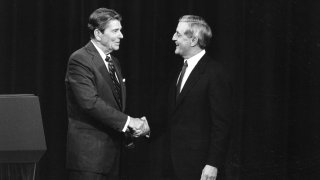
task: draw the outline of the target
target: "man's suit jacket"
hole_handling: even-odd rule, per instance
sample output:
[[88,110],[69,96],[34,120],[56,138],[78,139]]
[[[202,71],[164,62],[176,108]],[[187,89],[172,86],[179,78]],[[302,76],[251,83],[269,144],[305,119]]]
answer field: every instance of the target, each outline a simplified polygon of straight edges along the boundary
[[107,69],[103,60],[93,44],[90,41],[87,45],[73,53],[69,58],[68,67],[65,79],[67,100],[68,116],[69,123],[67,137],[67,168],[75,170],[103,173],[108,173],[113,167],[117,163],[120,151],[120,147],[123,136],[122,130],[127,120],[127,115],[124,114],[126,93],[125,87],[121,73],[119,63],[115,57],[112,57],[122,89],[122,110],[118,104],[114,96],[113,85]]
[[229,126],[231,119],[232,112],[231,101],[232,92],[231,85],[226,72],[219,63],[214,61],[205,54],[195,67],[189,76],[182,90],[176,100],[176,86],[177,78],[173,81],[169,96],[169,139],[170,141],[169,150],[173,167],[176,174],[179,178],[185,180],[200,179],[202,171],[206,164],[216,167],[219,169],[223,163],[228,142]]

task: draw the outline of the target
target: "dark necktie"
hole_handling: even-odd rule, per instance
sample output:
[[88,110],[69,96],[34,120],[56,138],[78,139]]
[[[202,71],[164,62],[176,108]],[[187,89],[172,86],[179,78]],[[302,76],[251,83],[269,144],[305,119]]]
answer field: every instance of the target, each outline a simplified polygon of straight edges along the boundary
[[183,79],[187,66],[188,66],[187,61],[185,61],[182,68],[179,79],[178,80],[176,92],[176,96],[177,98],[180,92],[181,86],[181,84]]
[[121,98],[121,88],[120,84],[117,79],[116,74],[116,72],[114,64],[112,59],[108,56],[106,56],[106,60],[108,63],[109,72],[111,79],[113,83],[113,87],[115,92],[116,99],[118,103],[120,106],[121,107],[122,107]]

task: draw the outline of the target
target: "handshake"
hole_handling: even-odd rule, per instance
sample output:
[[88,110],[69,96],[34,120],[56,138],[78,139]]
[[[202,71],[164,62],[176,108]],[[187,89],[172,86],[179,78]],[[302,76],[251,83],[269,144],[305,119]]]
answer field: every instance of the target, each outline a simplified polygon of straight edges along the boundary
[[150,128],[147,121],[146,117],[138,118],[132,118],[131,116],[130,121],[128,127],[133,137],[137,138],[138,137],[143,137],[141,136],[149,137],[150,135]]

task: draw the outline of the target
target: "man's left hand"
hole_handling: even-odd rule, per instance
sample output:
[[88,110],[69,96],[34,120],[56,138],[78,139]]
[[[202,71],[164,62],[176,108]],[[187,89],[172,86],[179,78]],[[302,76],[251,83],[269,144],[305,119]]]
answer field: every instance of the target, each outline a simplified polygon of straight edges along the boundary
[[209,165],[206,165],[203,170],[202,172],[201,179],[202,180],[216,180],[217,176],[217,172],[218,172],[217,168]]

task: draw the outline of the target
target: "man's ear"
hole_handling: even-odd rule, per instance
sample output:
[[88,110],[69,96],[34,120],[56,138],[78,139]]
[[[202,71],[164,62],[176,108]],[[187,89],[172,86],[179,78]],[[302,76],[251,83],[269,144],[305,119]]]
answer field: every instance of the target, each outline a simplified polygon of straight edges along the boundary
[[198,43],[198,38],[194,36],[193,38],[192,36],[191,42],[191,46],[196,46]]
[[94,33],[95,39],[99,41],[101,40],[101,36],[102,34],[100,30],[96,29],[95,28]]

